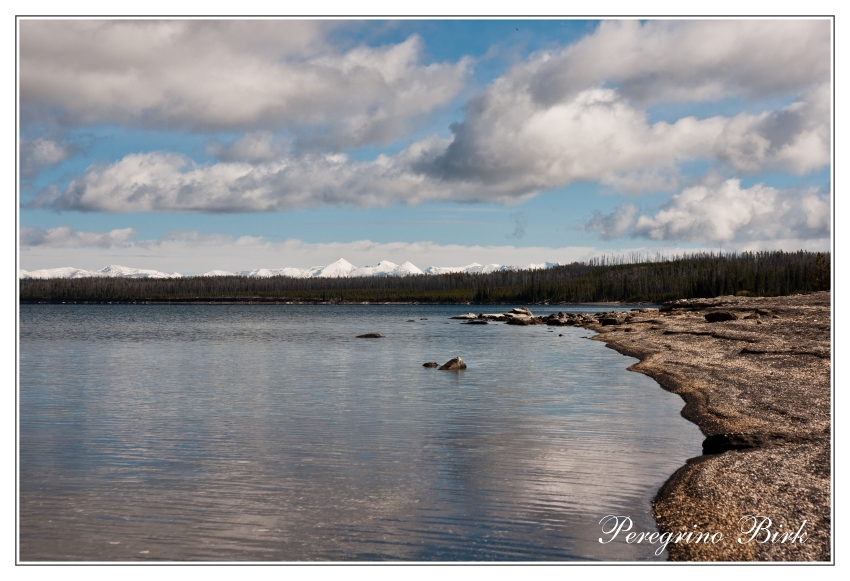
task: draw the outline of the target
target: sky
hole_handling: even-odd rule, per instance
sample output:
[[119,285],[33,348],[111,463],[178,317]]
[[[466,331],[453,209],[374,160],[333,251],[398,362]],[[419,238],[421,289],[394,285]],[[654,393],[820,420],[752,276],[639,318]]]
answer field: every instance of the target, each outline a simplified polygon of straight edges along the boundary
[[604,254],[652,256],[692,251],[829,250],[831,227],[831,20],[815,19],[555,20],[19,20],[19,268],[30,270],[68,266],[93,270],[111,264],[189,274],[221,270],[319,266],[342,257],[358,266],[410,261],[419,267],[570,262]]

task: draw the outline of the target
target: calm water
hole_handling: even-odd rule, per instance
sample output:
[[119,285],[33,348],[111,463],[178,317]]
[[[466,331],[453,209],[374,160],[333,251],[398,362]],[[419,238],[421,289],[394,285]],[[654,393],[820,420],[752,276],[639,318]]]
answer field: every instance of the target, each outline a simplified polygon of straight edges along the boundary
[[[649,503],[660,485],[689,457],[701,454],[700,430],[679,416],[683,401],[641,374],[625,371],[635,361],[588,339],[593,333],[573,327],[466,325],[446,319],[470,307],[430,306],[69,306],[23,305],[20,309],[20,551],[21,560],[413,560],[655,560],[654,545],[599,544],[601,516],[631,515],[637,531],[655,530]],[[464,373],[422,368],[424,361],[444,362],[458,354],[469,364]],[[596,308],[536,307],[534,313]],[[365,332],[379,332],[386,339],[355,339]]]

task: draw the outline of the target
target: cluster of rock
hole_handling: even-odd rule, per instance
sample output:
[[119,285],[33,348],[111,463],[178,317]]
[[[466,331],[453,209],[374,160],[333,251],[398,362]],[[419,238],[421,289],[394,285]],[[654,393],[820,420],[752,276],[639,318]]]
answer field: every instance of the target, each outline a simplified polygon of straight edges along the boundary
[[[613,325],[619,325],[627,322],[632,314],[628,312],[598,312],[592,315],[584,313],[569,313],[559,312],[544,316],[535,317],[529,309],[524,307],[519,307],[505,313],[497,314],[480,313],[480,314],[469,313],[452,317],[450,318],[465,320],[465,324],[486,324],[490,321],[501,321],[511,325],[541,325],[560,326]],[[647,309],[635,309],[641,312],[647,311]]]
[[778,318],[777,314],[769,309],[759,308],[752,309],[752,312],[748,312],[750,304],[746,298],[731,296],[721,296],[708,299],[683,299],[665,302],[659,310],[667,313],[684,312],[707,311],[704,315],[705,320],[711,323],[747,319]]

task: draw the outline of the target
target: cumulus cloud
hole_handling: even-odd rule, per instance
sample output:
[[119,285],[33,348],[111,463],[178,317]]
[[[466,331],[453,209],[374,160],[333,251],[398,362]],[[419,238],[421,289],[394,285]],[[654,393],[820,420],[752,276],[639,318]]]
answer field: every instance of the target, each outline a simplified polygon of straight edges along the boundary
[[414,119],[450,102],[464,86],[471,65],[468,58],[456,63],[422,64],[423,41],[415,34],[399,44],[376,47],[359,46],[343,52],[325,41],[332,22],[296,21],[188,21],[22,20],[20,24],[20,91],[23,122],[57,122],[65,124],[115,123],[146,127],[196,130],[289,130],[303,133],[302,144],[337,148],[387,142],[405,133]]
[[622,237],[628,233],[634,225],[635,220],[639,212],[639,208],[635,205],[631,203],[624,203],[619,205],[613,213],[604,216],[601,212],[595,212],[592,219],[588,222],[580,226],[580,229],[593,231],[597,232],[602,239],[609,240]]
[[33,178],[45,168],[56,166],[76,153],[76,148],[64,142],[60,139],[53,139],[45,137],[30,139],[21,139],[19,147],[20,161],[20,175],[25,178]]
[[604,20],[594,33],[561,50],[544,51],[513,69],[503,80],[506,86],[526,87],[534,101],[545,106],[560,102],[569,94],[605,83],[618,87],[628,99],[644,103],[714,100],[732,96],[758,98],[787,93],[795,93],[810,85],[827,83],[830,79],[831,25],[829,19],[795,20],[765,19],[760,20],[661,20],[642,22],[631,20]]
[[103,233],[77,231],[67,226],[62,226],[45,230],[37,228],[23,226],[20,230],[20,244],[22,248],[36,247],[55,248],[109,248],[126,244],[137,232],[132,228],[116,229]]
[[[395,156],[379,155],[374,161],[352,161],[342,154],[291,155],[265,162],[275,155],[269,134],[252,133],[219,152],[223,159],[238,160],[203,165],[181,154],[159,152],[131,154],[110,165],[93,165],[63,189],[48,188],[33,202],[33,206],[67,210],[119,212],[154,211],[223,212],[280,211],[326,205],[385,206],[398,202],[413,204],[434,200],[516,203],[539,192],[581,181],[601,181],[633,192],[643,187],[670,189],[677,185],[677,162],[704,159],[751,171],[783,167],[807,172],[829,162],[829,129],[807,117],[809,110],[820,110],[817,103],[800,102],[777,113],[698,119],[689,116],[671,124],[663,121],[651,124],[612,89],[596,89],[580,93],[570,101],[545,109],[535,109],[526,95],[489,92],[483,99],[489,104],[456,127],[452,139],[433,137],[416,142]],[[793,129],[783,132],[779,118],[793,119]]]
[[211,143],[207,148],[207,152],[221,161],[230,162],[245,162],[253,165],[270,162],[284,157],[289,151],[291,145],[288,140],[276,140],[274,134],[268,131],[248,132],[230,145],[223,145],[217,142]]
[[730,179],[716,186],[696,186],[684,189],[653,215],[640,215],[637,207],[632,204],[623,204],[612,214],[605,216],[598,213],[582,228],[595,231],[605,240],[627,236],[663,241],[710,243],[731,243],[739,247],[755,242],[800,240],[819,241],[828,240],[830,235],[830,198],[814,190],[798,191],[777,189],[758,184],[748,188],[742,188],[738,179]]
[[600,181],[630,193],[674,187],[678,184],[678,163],[685,161],[702,159],[727,165],[740,172],[779,170],[802,174],[827,165],[830,159],[829,93],[826,86],[807,92],[804,99],[781,110],[759,114],[741,113],[732,117],[716,116],[703,119],[688,116],[671,123],[661,121],[650,124],[642,110],[636,108],[616,90],[600,88],[573,93],[560,102],[542,104],[534,99],[530,84],[516,85],[502,78],[468,105],[465,120],[452,126],[453,140],[444,153],[419,169],[423,172],[449,180],[471,182],[525,193],[554,188],[580,181]]
[[[453,99],[464,83],[467,63],[421,65],[422,42],[416,35],[397,45],[341,51],[327,44],[324,24],[299,22],[189,22],[22,21],[21,41],[21,93],[24,103],[57,107],[76,122],[109,121],[190,128],[238,128],[245,133],[231,145],[212,143],[208,149],[218,163],[198,164],[185,155],[166,152],[131,153],[111,164],[91,166],[66,186],[45,188],[30,206],[67,210],[118,212],[157,211],[214,212],[280,211],[329,205],[366,207],[437,200],[512,203],[577,182],[599,182],[628,194],[679,190],[681,163],[704,160],[728,176],[773,171],[806,175],[830,162],[830,24],[828,20],[700,20],[696,21],[605,21],[591,34],[563,49],[538,52],[511,68],[466,105],[463,119],[451,125],[451,138],[433,136],[412,143],[399,153],[355,162],[333,148],[385,141],[401,134],[409,120]],[[647,103],[728,98],[765,98],[780,95],[795,98],[793,104],[775,111],[651,122],[644,111]],[[599,232],[616,232],[623,215],[613,222],[600,215]],[[324,154],[317,149],[324,138],[334,143]],[[280,138],[279,128],[294,139]]]
[[372,162],[352,162],[343,154],[306,156],[257,165],[241,162],[224,162],[201,166],[182,154],[157,153],[129,154],[114,164],[92,166],[62,190],[48,189],[33,201],[31,207],[49,207],[59,210],[122,212],[154,211],[217,212],[252,212],[279,211],[328,205],[346,205],[358,207],[385,206],[397,201],[416,203],[431,199],[451,199],[453,192],[439,188],[439,184],[405,170],[404,154],[391,160],[383,156]]

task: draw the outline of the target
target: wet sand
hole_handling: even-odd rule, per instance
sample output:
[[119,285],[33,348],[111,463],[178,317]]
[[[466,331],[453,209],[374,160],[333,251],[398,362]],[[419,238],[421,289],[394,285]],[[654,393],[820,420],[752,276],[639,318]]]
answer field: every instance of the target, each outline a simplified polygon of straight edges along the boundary
[[[707,437],[704,455],[691,460],[668,480],[654,499],[653,510],[660,531],[722,532],[723,540],[716,543],[671,543],[668,547],[670,560],[727,561],[829,561],[831,557],[831,513],[830,500],[831,450],[830,333],[831,327],[830,292],[819,293],[773,298],[724,297],[676,301],[662,308],[633,312],[618,324],[586,323],[582,325],[599,333],[595,338],[621,353],[641,359],[629,369],[649,375],[666,389],[683,397],[686,403],[681,415],[697,424]],[[762,542],[768,534],[760,531],[752,541],[741,543],[737,539],[749,540],[752,523],[745,515],[769,517],[776,542]],[[805,542],[780,542],[783,533],[799,531],[802,524]],[[714,317],[727,320],[708,322],[705,315],[715,313]]]

